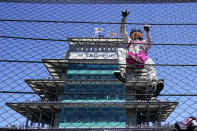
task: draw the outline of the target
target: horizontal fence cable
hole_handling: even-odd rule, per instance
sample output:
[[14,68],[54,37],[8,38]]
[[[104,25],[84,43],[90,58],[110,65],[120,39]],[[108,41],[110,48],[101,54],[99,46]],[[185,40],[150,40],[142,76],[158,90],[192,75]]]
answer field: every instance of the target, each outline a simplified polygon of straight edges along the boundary
[[[120,25],[122,23],[118,22],[96,22],[80,21],[51,21],[35,20],[18,20],[4,19],[0,19],[0,22],[28,22],[43,23],[70,23],[75,24],[75,23],[90,24],[116,24]],[[152,25],[161,25],[159,26],[165,25],[163,26],[168,25],[179,25],[181,26],[186,25],[184,26],[189,25],[189,26],[192,25],[197,25],[197,23],[126,23],[124,24],[137,25],[147,25],[145,24]]]

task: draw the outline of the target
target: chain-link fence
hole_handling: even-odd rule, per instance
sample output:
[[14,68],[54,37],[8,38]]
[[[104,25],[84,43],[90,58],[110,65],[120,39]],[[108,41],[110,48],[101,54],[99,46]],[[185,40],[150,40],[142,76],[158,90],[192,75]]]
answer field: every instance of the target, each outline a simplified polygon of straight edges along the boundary
[[[190,116],[197,116],[197,91],[196,93],[197,77],[197,23],[196,19],[197,5],[196,1],[187,1],[183,0],[175,1],[152,0],[148,2],[143,0],[104,0],[100,1],[88,0],[59,0],[30,0],[26,1],[20,0],[1,0],[0,5],[0,72],[0,128],[59,128],[126,128],[128,119],[127,108],[131,108],[131,105],[140,105],[140,102],[147,106],[141,107],[135,106],[136,112],[137,108],[149,108],[148,103],[153,105],[158,102],[159,106],[153,108],[162,109],[162,120],[161,127],[171,127],[177,121],[182,121]],[[65,54],[69,47],[69,38],[112,39],[120,39],[120,27],[122,15],[121,13],[125,8],[130,12],[126,24],[128,33],[133,28],[138,28],[142,30],[144,34],[143,28],[145,24],[151,25],[150,32],[152,42],[152,46],[149,52],[149,55],[155,63],[158,79],[164,80],[165,85],[163,89],[156,100],[136,100],[131,102],[126,100],[127,96],[132,95],[146,95],[141,92],[137,94],[127,94],[125,88],[124,83],[117,81],[113,74],[114,70],[118,70],[118,63],[107,61],[101,63],[97,60],[84,64],[83,61],[69,61]],[[148,121],[147,113],[137,113],[136,122],[138,127],[155,127],[155,121]],[[150,113],[151,119],[155,119],[154,113]],[[67,77],[62,77],[61,74],[67,73]],[[71,75],[78,74],[77,78]],[[85,73],[88,77],[82,77]]]

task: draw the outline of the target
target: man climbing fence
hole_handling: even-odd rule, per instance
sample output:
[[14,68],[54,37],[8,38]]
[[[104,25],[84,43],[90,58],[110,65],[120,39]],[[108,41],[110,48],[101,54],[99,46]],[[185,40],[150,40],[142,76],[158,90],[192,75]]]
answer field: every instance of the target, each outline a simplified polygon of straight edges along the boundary
[[115,71],[114,74],[120,81],[125,83],[127,81],[126,74],[126,65],[129,64],[137,68],[143,68],[147,70],[147,80],[151,80],[156,81],[154,84],[156,88],[154,93],[158,95],[161,90],[162,90],[164,86],[163,82],[158,81],[156,74],[156,70],[154,64],[155,64],[149,56],[148,58],[148,51],[151,47],[151,43],[150,32],[149,34],[150,26],[145,24],[144,29],[146,33],[146,38],[147,39],[143,40],[143,34],[141,30],[137,28],[132,29],[130,33],[130,37],[129,37],[127,32],[126,31],[126,24],[125,24],[127,16],[131,13],[126,10],[122,11],[122,13],[123,17],[122,17],[120,29],[120,33],[123,38],[123,42],[125,43],[129,43],[127,47],[128,48],[121,48],[117,49],[118,58],[119,66],[120,71]]

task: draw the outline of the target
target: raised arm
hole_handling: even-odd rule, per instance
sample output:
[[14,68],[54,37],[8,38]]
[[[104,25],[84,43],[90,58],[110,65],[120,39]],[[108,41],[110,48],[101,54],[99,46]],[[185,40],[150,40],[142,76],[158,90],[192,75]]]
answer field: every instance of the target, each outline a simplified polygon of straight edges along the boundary
[[150,31],[150,26],[149,25],[145,25],[144,28],[144,29],[146,33],[146,45],[147,49],[150,49],[151,47],[151,43],[152,45],[149,29]]
[[125,22],[126,24],[126,19],[130,12],[127,12],[127,10],[123,10],[125,11],[122,11],[122,16],[123,16],[121,21],[120,32],[120,33],[122,37],[124,42],[127,43],[129,42],[129,37],[127,32],[126,31],[126,26]]

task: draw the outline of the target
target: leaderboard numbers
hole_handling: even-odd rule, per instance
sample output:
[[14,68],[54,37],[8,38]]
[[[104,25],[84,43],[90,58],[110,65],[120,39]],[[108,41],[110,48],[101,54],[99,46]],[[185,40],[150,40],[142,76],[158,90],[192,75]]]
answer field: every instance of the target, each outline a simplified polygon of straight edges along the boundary
[[89,52],[96,52],[94,51],[101,52],[114,52],[117,50],[114,48],[103,48],[105,47],[101,48],[90,48],[86,47],[88,48],[83,47],[79,48],[81,47],[78,47],[74,49],[71,49],[71,51],[76,51]]
[[89,52],[116,52],[117,47],[116,46],[118,45],[114,44],[112,45],[111,43],[111,45],[107,43],[96,43],[88,42],[90,43],[84,42],[86,43],[82,42],[78,42],[75,44],[70,45],[70,50],[73,51]]

